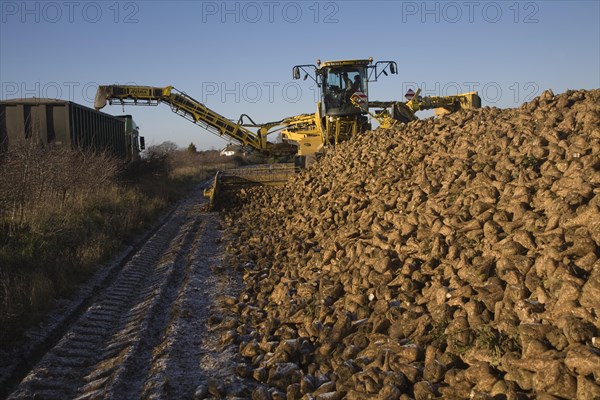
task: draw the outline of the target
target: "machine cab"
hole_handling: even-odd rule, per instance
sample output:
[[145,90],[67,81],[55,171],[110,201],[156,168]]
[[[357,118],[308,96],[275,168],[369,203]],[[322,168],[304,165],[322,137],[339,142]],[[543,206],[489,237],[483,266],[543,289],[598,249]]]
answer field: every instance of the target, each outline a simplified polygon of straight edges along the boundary
[[[386,69],[393,74],[397,73],[396,63],[392,61],[379,61],[373,64],[373,58],[359,60],[321,61],[317,59],[317,65],[298,65],[293,68],[293,79],[300,79],[301,71],[305,73],[304,80],[311,76],[309,68],[314,69],[315,75],[313,79],[321,90],[321,113],[325,116],[353,116],[366,114],[368,110],[368,82],[376,82],[381,73],[387,75]],[[350,100],[354,97],[358,107]]]
[[[322,90],[322,98],[321,98],[323,114],[329,116],[342,116],[362,114],[366,113],[368,106],[368,78],[367,67],[369,64],[369,60],[359,60],[357,61],[337,61],[325,62],[318,66],[317,73],[320,78]],[[354,95],[360,107],[356,107],[351,100]]]

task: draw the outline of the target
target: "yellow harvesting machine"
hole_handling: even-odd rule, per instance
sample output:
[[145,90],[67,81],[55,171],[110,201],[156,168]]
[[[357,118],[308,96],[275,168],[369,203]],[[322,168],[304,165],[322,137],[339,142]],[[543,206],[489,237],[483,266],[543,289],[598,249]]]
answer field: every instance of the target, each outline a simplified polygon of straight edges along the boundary
[[[106,104],[155,105],[166,103],[176,113],[207,130],[247,148],[266,153],[277,154],[295,154],[295,168],[308,168],[317,154],[323,152],[326,148],[347,140],[355,135],[371,131],[371,121],[375,119],[381,127],[386,128],[418,119],[415,113],[420,110],[435,109],[437,115],[481,107],[481,100],[476,91],[453,96],[433,97],[421,97],[419,88],[409,101],[370,101],[368,83],[376,82],[382,75],[397,74],[397,64],[393,61],[374,61],[370,59],[330,61],[293,66],[292,73],[294,79],[312,79],[320,90],[320,100],[317,104],[316,112],[289,117],[273,122],[258,124],[244,114],[235,122],[217,113],[192,97],[170,86],[162,87],[115,85],[99,86],[95,101],[95,109],[103,108]],[[273,168],[256,168],[254,173],[227,171],[218,174],[208,194],[212,199],[220,190],[222,181],[267,183],[271,178]],[[286,167],[278,171],[276,182],[285,181],[281,176],[293,174],[294,168]],[[283,143],[273,143],[267,140],[269,135],[280,132]]]

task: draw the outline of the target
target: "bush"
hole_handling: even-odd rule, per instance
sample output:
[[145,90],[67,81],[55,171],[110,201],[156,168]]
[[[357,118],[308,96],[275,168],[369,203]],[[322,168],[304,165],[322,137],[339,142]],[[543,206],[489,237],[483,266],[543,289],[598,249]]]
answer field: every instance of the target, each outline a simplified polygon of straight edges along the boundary
[[[165,187],[155,173],[164,171],[164,164],[155,160],[145,161],[126,168],[113,156],[103,153],[89,153],[67,149],[26,144],[14,146],[0,156],[0,326],[0,345],[11,344],[25,328],[36,322],[58,297],[67,295],[92,273],[98,264],[110,258],[128,236],[140,231],[176,196],[159,189]],[[157,182],[150,191],[140,184],[145,176]]]
[[9,150],[0,153],[0,327],[0,347],[13,343],[27,327],[39,321],[57,298],[66,296],[94,272],[98,265],[111,257],[129,237],[147,227],[168,204],[185,196],[198,182],[212,177],[217,170],[237,167],[240,160],[220,156],[218,151],[191,152],[177,149],[174,143],[166,142],[161,145],[151,147],[143,159],[124,165],[113,156],[103,153],[92,153],[49,146],[43,147],[34,144],[12,145]]

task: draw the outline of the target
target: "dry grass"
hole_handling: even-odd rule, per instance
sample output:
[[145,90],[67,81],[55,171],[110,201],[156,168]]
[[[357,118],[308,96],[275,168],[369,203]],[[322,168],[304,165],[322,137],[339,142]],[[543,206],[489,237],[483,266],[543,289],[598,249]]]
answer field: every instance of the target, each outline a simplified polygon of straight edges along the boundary
[[170,154],[170,175],[172,179],[184,180],[193,179],[206,179],[212,177],[217,170],[233,168],[239,165],[239,160],[234,158],[228,158],[220,156],[218,151],[208,151],[197,153],[192,153],[188,151],[178,151]]
[[43,148],[33,145],[14,146],[0,156],[0,327],[0,346],[9,345],[19,339],[24,329],[39,321],[57,298],[68,295],[96,269],[98,265],[111,257],[122,245],[123,241],[147,227],[169,203],[184,196],[194,184],[211,175],[215,167],[204,165],[196,154],[181,152],[153,157],[124,168],[120,161],[104,153],[93,154],[57,148]]

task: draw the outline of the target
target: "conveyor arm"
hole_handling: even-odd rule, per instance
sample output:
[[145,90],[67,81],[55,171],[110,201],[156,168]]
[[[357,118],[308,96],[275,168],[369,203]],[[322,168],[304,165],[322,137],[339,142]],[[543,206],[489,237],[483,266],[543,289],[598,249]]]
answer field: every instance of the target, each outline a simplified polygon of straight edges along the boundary
[[266,129],[261,129],[256,133],[246,128],[239,123],[234,122],[210,109],[190,96],[177,90],[171,86],[163,87],[112,85],[108,86],[99,86],[96,96],[94,106],[98,110],[104,107],[107,101],[111,104],[115,102],[124,105],[157,105],[162,102],[170,105],[172,111],[200,126],[220,136],[226,136],[244,146],[248,146],[256,150],[266,150],[268,145],[266,138]]

